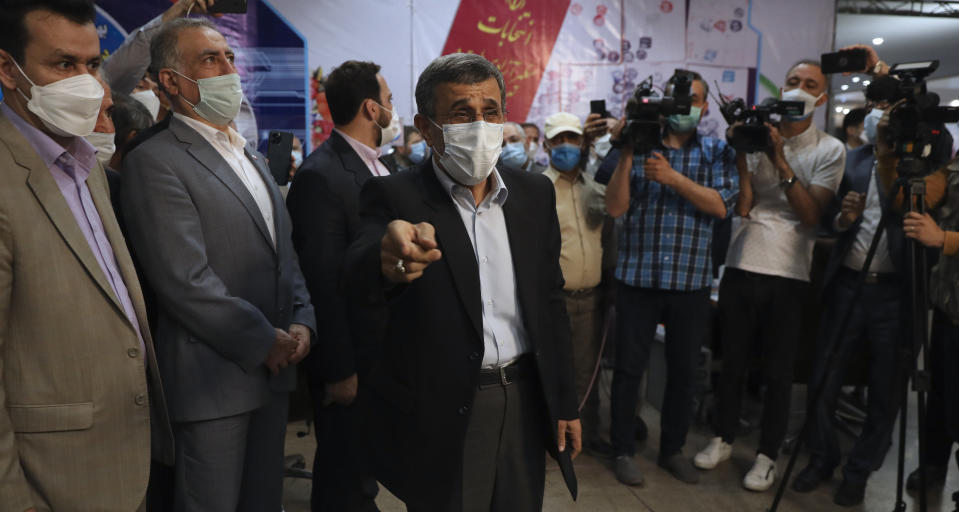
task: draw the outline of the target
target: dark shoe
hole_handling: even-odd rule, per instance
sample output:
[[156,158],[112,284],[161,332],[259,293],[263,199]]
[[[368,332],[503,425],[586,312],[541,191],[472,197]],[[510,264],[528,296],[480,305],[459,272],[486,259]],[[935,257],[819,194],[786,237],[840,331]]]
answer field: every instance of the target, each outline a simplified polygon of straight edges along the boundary
[[641,442],[645,442],[648,437],[648,428],[644,420],[641,417],[637,416],[635,418],[635,437],[637,441]]
[[692,464],[689,460],[679,452],[664,459],[658,460],[658,465],[671,473],[676,479],[689,484],[697,484],[699,481],[699,472]]
[[[926,467],[926,479],[927,487],[936,487],[944,485],[948,468],[945,466],[938,466],[930,465]],[[920,485],[920,473],[918,467],[908,475],[906,482],[906,489],[911,492],[918,492]]]
[[795,478],[792,485],[793,490],[800,493],[807,493],[813,491],[822,483],[831,479],[833,473],[833,469],[827,469],[819,464],[809,463]]
[[861,504],[864,498],[866,482],[852,482],[844,478],[834,497],[834,503],[840,506],[849,507]]
[[616,457],[614,465],[614,472],[617,480],[626,485],[635,486],[644,484],[644,479],[633,457],[626,455],[621,455]]
[[585,447],[585,451],[594,457],[606,459],[612,459],[615,457],[615,453],[611,444],[601,439],[586,441]]

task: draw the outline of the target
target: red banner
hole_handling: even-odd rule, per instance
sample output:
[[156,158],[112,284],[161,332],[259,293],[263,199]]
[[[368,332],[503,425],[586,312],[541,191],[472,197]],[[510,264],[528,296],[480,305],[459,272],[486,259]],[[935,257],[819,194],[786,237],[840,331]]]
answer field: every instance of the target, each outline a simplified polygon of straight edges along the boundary
[[464,52],[482,55],[496,65],[504,76],[510,120],[525,121],[548,62],[571,0],[461,0],[442,54]]

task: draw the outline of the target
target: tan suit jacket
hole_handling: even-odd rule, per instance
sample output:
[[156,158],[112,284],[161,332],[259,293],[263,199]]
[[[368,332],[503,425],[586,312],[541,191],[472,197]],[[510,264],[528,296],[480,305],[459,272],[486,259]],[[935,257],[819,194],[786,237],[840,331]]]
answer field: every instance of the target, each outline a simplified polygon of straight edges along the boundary
[[111,206],[105,174],[99,163],[86,180],[134,307],[146,347],[145,355],[133,327],[89,246],[48,168],[10,121],[0,113],[0,511],[18,512],[33,507],[41,511],[132,511],[140,508],[145,498],[151,459],[151,419],[154,423],[152,448],[158,460],[172,461],[172,441],[141,292],[134,267]]

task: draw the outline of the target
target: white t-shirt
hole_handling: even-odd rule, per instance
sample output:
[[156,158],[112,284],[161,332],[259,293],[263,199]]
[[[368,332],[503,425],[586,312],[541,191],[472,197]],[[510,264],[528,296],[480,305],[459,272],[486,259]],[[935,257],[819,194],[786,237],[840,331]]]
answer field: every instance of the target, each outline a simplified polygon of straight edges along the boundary
[[[784,190],[780,185],[781,179],[773,164],[764,153],[747,154],[748,169],[752,174],[752,184],[755,203],[748,218],[735,217],[726,262],[726,266],[756,273],[784,277],[808,282],[816,230],[802,225],[798,215],[789,203]],[[845,166],[845,148],[842,142],[820,130],[814,124],[802,133],[784,140],[784,156],[796,175],[798,182],[792,186],[807,186],[816,185],[837,192]]]

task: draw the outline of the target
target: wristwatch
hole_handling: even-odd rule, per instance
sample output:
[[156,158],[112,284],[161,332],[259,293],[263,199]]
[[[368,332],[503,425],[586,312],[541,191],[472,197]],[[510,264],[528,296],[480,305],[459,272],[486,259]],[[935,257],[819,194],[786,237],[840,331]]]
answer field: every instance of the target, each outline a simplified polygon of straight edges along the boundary
[[784,190],[788,190],[797,180],[797,178],[795,174],[794,174],[790,178],[781,180],[780,185]]

